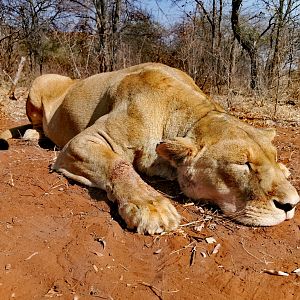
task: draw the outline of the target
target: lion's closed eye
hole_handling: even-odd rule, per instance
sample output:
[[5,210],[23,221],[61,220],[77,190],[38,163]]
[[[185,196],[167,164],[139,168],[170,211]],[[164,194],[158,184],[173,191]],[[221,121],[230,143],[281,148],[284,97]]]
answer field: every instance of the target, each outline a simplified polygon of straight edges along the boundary
[[243,164],[233,164],[232,166],[233,168],[236,172],[249,173],[251,169],[251,164],[248,162],[247,162]]
[[245,163],[245,166],[248,168],[249,172],[252,168],[251,163],[249,161]]

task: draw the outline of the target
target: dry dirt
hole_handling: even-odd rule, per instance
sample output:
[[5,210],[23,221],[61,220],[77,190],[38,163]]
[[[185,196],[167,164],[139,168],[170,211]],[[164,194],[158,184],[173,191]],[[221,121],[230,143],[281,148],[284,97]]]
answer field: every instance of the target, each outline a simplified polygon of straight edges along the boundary
[[[19,140],[10,142],[10,150],[0,152],[0,299],[106,299],[241,299],[300,299],[300,276],[291,272],[300,267],[300,211],[299,207],[294,219],[277,226],[269,228],[251,228],[233,223],[211,209],[191,204],[179,193],[175,184],[157,179],[152,180],[153,185],[172,196],[175,205],[184,218],[180,229],[173,233],[155,236],[143,236],[127,230],[103,192],[86,188],[68,180],[59,174],[49,172],[49,166],[57,153],[54,149],[47,150],[26,141]],[[278,137],[276,141],[280,158],[291,170],[293,183],[300,192],[300,126],[285,128],[278,128]],[[0,114],[0,130],[13,125],[24,124],[25,118],[15,117],[13,108],[8,115]],[[284,271],[290,276],[279,276],[266,273],[264,270]],[[207,237],[213,237],[217,242],[210,244],[206,241]]]

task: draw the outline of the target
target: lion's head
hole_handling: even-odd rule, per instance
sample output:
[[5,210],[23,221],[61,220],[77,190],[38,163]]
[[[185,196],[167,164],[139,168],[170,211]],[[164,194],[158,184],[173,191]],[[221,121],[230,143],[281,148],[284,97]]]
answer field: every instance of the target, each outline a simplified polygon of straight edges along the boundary
[[199,121],[185,137],[163,142],[157,146],[157,153],[162,157],[170,161],[173,166],[177,168],[178,180],[182,190],[186,195],[194,199],[207,199],[219,206],[225,214],[244,224],[259,226],[269,226],[278,224],[287,219],[291,219],[294,215],[295,207],[300,200],[296,190],[288,181],[289,172],[285,166],[277,161],[277,152],[271,142],[275,135],[275,130],[269,129],[258,129],[248,125],[228,115],[212,112],[206,117]]

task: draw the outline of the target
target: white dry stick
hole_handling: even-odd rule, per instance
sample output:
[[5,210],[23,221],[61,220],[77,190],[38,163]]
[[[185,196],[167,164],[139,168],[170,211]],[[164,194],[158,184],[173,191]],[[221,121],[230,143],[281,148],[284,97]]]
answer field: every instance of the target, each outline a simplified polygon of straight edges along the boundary
[[263,270],[263,272],[271,275],[284,276],[289,276],[289,274],[285,272],[281,271],[271,270],[264,269],[266,270]]
[[30,255],[30,256],[23,260],[25,260],[25,261],[29,260],[33,257],[38,254],[38,252],[34,252],[34,253]]
[[300,268],[298,268],[294,270],[293,273],[297,273],[300,272]]
[[194,243],[196,242],[194,241],[189,244],[185,246],[184,247],[177,250],[173,250],[169,255],[171,255],[175,253],[179,252],[186,249],[190,247],[193,247]]
[[98,267],[95,265],[93,265],[93,267],[96,273],[99,271]]
[[9,183],[13,188],[14,186],[14,182],[13,177],[11,172],[10,174],[10,183]]
[[262,260],[257,257],[248,251],[245,247],[243,239],[242,238],[241,242],[243,249],[251,256],[261,262],[266,264],[267,266],[268,262]]
[[200,206],[198,207],[197,208],[198,212],[202,213],[203,215],[205,213],[204,209]]
[[174,290],[167,291],[163,290],[160,289],[155,286],[145,282],[139,282],[139,284],[149,287],[152,291],[155,290],[159,292],[160,294],[165,293],[176,293],[180,291],[178,289]]
[[200,220],[196,220],[198,221],[194,221],[187,223],[179,225],[180,227],[184,227],[199,223],[199,222],[203,222]]
[[292,273],[296,273],[296,274],[300,275],[300,268],[298,268],[293,271],[292,272]]
[[187,203],[182,206],[185,207],[196,205],[192,202],[188,203]]

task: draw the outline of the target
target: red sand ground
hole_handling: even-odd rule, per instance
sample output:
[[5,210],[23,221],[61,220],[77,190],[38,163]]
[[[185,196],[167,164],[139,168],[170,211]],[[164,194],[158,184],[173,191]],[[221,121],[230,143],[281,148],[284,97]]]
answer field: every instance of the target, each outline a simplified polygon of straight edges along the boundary
[[[300,299],[300,276],[290,273],[300,267],[300,211],[299,207],[294,219],[277,226],[269,228],[252,228],[235,224],[208,210],[193,206],[186,206],[181,202],[174,201],[177,208],[184,217],[183,224],[195,222],[188,226],[182,226],[177,232],[159,236],[144,236],[128,231],[116,213],[116,209],[109,204],[104,192],[86,188],[68,180],[59,174],[49,172],[49,166],[56,155],[56,151],[43,149],[34,144],[19,140],[12,141],[10,150],[0,152],[0,299],[95,299],[181,299]],[[278,128],[278,137],[276,141],[281,161],[290,168],[294,185],[300,190],[300,127],[286,129]],[[176,200],[182,199],[173,183],[154,180],[154,184],[167,193],[177,195]],[[8,119],[0,115],[0,130],[16,124],[12,118]],[[264,269],[288,272],[289,276],[278,276],[264,273]],[[216,243],[208,244],[204,238],[215,237]],[[211,254],[216,244],[221,244],[218,253]]]

